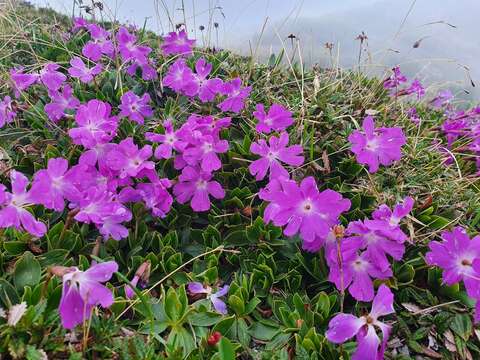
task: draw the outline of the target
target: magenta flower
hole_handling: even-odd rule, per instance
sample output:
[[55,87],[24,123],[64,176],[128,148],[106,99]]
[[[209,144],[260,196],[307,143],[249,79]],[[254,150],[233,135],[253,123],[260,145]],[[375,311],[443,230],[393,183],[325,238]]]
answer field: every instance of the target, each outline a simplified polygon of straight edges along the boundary
[[86,19],[79,17],[75,17],[73,21],[73,25],[71,31],[74,33],[81,29],[83,29],[87,27],[89,23],[88,22]]
[[135,35],[131,34],[126,27],[120,27],[117,34],[117,40],[119,48],[119,51],[123,61],[137,61],[140,63],[145,63],[147,57],[151,51],[149,47],[136,44],[137,39]]
[[133,298],[135,294],[134,290],[131,285],[136,288],[139,280],[140,280],[140,277],[138,275],[134,275],[133,279],[130,281],[130,285],[125,285],[125,296],[127,299],[131,299]]
[[14,119],[17,113],[13,110],[11,97],[9,96],[5,96],[1,102],[0,100],[0,128],[1,128],[6,124],[13,122]]
[[443,231],[442,235],[443,242],[431,241],[429,245],[430,250],[425,257],[427,264],[438,266],[443,269],[443,282],[448,285],[453,285],[463,280],[468,295],[476,299],[480,299],[480,267],[473,266],[475,260],[480,259],[480,236],[476,236],[471,239],[463,228],[459,227],[455,227],[452,231]]
[[177,59],[169,68],[163,80],[163,85],[170,88],[178,93],[184,94],[188,96],[195,96],[198,91],[198,85],[197,80],[194,74],[190,68],[186,64],[185,59]]
[[378,267],[374,260],[370,259],[365,252],[357,253],[363,244],[356,238],[346,238],[341,242],[339,254],[341,254],[341,265],[337,256],[331,256],[327,258],[330,271],[329,274],[329,281],[333,282],[340,291],[344,291],[348,288],[349,292],[356,300],[368,302],[372,300],[374,296],[374,289],[372,279],[387,279],[392,276],[392,272],[389,267],[383,270]]
[[151,210],[153,215],[164,218],[170,210],[173,202],[173,199],[167,189],[171,187],[171,182],[167,179],[158,179],[150,183],[139,183],[135,189],[131,187],[126,187],[122,189],[118,197],[121,202],[135,202],[144,201],[145,207]]
[[153,111],[149,104],[150,100],[150,96],[147,92],[141,97],[136,95],[133,91],[129,91],[122,95],[121,99],[121,103],[119,107],[120,111],[119,116],[122,117],[127,117],[131,120],[141,125],[143,125],[145,117],[149,117],[153,115]]
[[373,117],[367,116],[364,120],[362,125],[364,132],[356,130],[347,138],[352,145],[351,150],[356,156],[358,162],[369,166],[369,173],[375,173],[378,169],[380,164],[387,166],[400,159],[402,155],[401,151],[401,147],[406,143],[406,139],[401,128],[397,127],[388,128],[384,127],[379,128],[375,128]]
[[207,79],[212,70],[212,64],[206,63],[205,59],[201,58],[195,64],[196,75],[194,75],[197,83],[198,89],[198,96],[201,101],[205,103],[206,102],[213,101],[222,88],[223,82],[221,79],[217,78]]
[[100,263],[93,265],[86,271],[81,271],[75,267],[73,268],[63,276],[63,284],[62,295],[59,306],[59,311],[63,327],[67,329],[73,329],[77,325],[90,318],[93,307],[99,305],[106,309],[114,303],[114,298],[111,290],[102,284],[110,279],[115,271],[119,270],[116,261],[107,261],[109,262]]
[[171,182],[167,179],[162,179],[154,183],[142,183],[138,184],[136,188],[145,204],[146,208],[151,210],[153,215],[159,217],[164,218],[170,210],[173,202],[173,198],[167,190],[167,189],[171,187]]
[[70,62],[71,67],[67,70],[71,77],[77,78],[84,83],[90,83],[94,78],[94,77],[102,72],[103,68],[101,64],[96,64],[93,68],[88,68],[80,57],[74,57]]
[[419,116],[415,107],[411,107],[411,108],[407,110],[407,114],[408,116],[412,122],[418,125],[420,123],[421,119]]
[[416,94],[417,98],[418,99],[422,98],[425,94],[425,89],[422,85],[418,79],[414,79],[411,85],[406,89],[405,90],[406,94]]
[[147,161],[152,155],[153,151],[150,145],[146,145],[140,149],[133,143],[133,138],[130,137],[123,140],[111,150],[108,152],[107,159],[108,166],[113,170],[119,171],[119,177],[124,178],[129,176],[134,178],[141,171],[144,169],[154,169],[155,165],[152,161]]
[[182,171],[182,173],[179,177],[179,182],[174,186],[173,191],[177,201],[182,204],[183,204],[191,200],[191,206],[193,210],[197,212],[209,210],[211,205],[209,196],[212,196],[217,199],[221,199],[226,195],[221,185],[216,181],[212,181],[212,174],[204,172],[197,168],[187,166]]
[[32,214],[25,208],[35,203],[31,196],[31,192],[26,190],[30,181],[22,173],[12,170],[10,174],[12,192],[10,193],[6,192],[3,185],[0,186],[0,228],[14,227],[18,230],[25,230],[34,236],[39,237],[43,236],[46,231],[46,226],[41,222],[36,220]]
[[100,26],[96,24],[88,24],[87,27],[91,37],[91,40],[86,43],[82,50],[82,54],[89,59],[95,62],[99,61],[103,55],[110,57],[112,57],[114,53],[114,47],[112,42],[110,39],[111,34]]
[[47,63],[44,67],[40,72],[40,81],[46,86],[49,91],[55,91],[59,89],[67,79],[66,75],[58,71],[57,70],[61,67],[55,63]]
[[80,101],[75,97],[73,95],[73,90],[70,85],[65,85],[62,92],[54,90],[55,91],[49,91],[49,95],[51,99],[51,102],[45,105],[44,109],[48,116],[50,120],[56,122],[65,116],[65,110],[71,110],[76,109],[80,105]]
[[174,32],[170,32],[168,35],[163,38],[163,42],[161,46],[162,52],[165,56],[178,54],[179,55],[188,56],[192,55],[192,49],[195,44],[195,40],[188,39],[187,34],[185,30],[181,30],[179,33]]
[[395,90],[401,84],[407,82],[407,78],[401,73],[400,68],[399,66],[392,68],[392,74],[388,79],[384,81],[384,85],[383,83],[385,89]]
[[65,203],[65,198],[72,200],[78,198],[78,189],[73,185],[68,176],[68,161],[63,158],[53,158],[48,161],[47,169],[43,169],[36,172],[33,179],[31,191],[31,197],[35,202],[43,205],[49,209],[53,209],[56,211],[63,211]]
[[277,178],[279,181],[279,186],[273,186],[268,195],[270,203],[266,208],[264,218],[266,223],[272,221],[275,226],[286,226],[283,232],[287,236],[293,236],[299,232],[301,237],[304,242],[312,242],[317,238],[324,238],[328,235],[330,228],[338,222],[338,218],[342,212],[347,211],[350,207],[350,201],[344,198],[338,193],[329,189],[319,192],[317,186],[313,177],[308,177],[302,180],[299,187],[295,181],[282,178]]
[[220,169],[221,165],[221,162],[217,154],[227,152],[228,148],[228,141],[217,139],[210,135],[206,135],[201,137],[191,144],[194,146],[189,147],[183,151],[183,158],[186,162],[188,164],[192,166],[199,164],[202,170],[206,172],[211,172]]
[[124,238],[128,237],[129,232],[127,228],[120,223],[130,221],[132,218],[132,213],[127,209],[123,207],[119,207],[110,215],[104,216],[101,223],[98,227],[100,233],[104,238],[106,242],[110,237],[118,241]]
[[431,103],[433,107],[439,108],[444,106],[450,103],[450,102],[454,97],[453,93],[449,90],[440,90],[434,99],[432,99],[430,103]]
[[13,88],[15,96],[19,98],[21,93],[27,89],[32,85],[37,82],[39,78],[39,74],[33,74],[23,73],[23,66],[18,68],[10,70],[10,76],[13,84]]
[[235,113],[239,113],[244,107],[244,101],[249,95],[252,89],[251,86],[243,87],[241,85],[242,82],[240,78],[236,78],[223,84],[221,91],[222,94],[227,96],[227,98],[217,105],[223,112],[230,111]]
[[256,126],[256,130],[262,133],[269,134],[272,130],[277,131],[283,131],[288,127],[293,124],[294,121],[292,117],[292,113],[279,104],[272,104],[267,114],[263,104],[256,104],[256,111],[252,114],[260,121]]
[[[394,297],[392,292],[386,285],[382,284],[379,288],[377,294],[373,300],[371,312],[367,315],[358,318],[354,315],[341,313],[332,318],[329,323],[329,327],[325,335],[328,340],[334,343],[342,343],[356,335],[357,343],[357,348],[351,359],[354,360],[378,360],[383,359],[388,339],[391,332],[392,327],[378,320],[379,317],[394,313],[393,303]],[[382,335],[382,340],[381,344],[375,328],[381,329]]]
[[227,307],[224,301],[219,298],[228,294],[229,289],[229,285],[224,285],[222,288],[221,286],[215,294],[210,286],[206,286],[204,287],[201,283],[197,282],[192,282],[188,284],[188,291],[192,294],[206,294],[207,297],[211,302],[215,310],[219,313],[224,315],[228,313]]
[[260,155],[261,159],[255,161],[250,164],[249,169],[250,173],[255,177],[257,181],[262,180],[266,175],[269,170],[270,179],[280,177],[289,177],[287,170],[282,166],[281,162],[285,163],[291,166],[299,166],[303,164],[305,158],[300,154],[304,151],[301,145],[296,145],[288,146],[289,138],[288,134],[286,132],[282,132],[279,137],[271,136],[268,145],[264,139],[261,139],[257,142],[251,144],[250,151],[254,154]]
[[165,130],[165,134],[160,134],[149,132],[145,132],[145,138],[151,142],[160,143],[160,144],[155,150],[154,156],[158,159],[168,159],[172,157],[172,151],[182,152],[188,144],[180,139],[173,128],[172,120],[167,119],[163,124]]
[[69,134],[75,144],[82,145],[87,148],[91,148],[98,144],[109,142],[115,136],[118,125],[118,119],[114,116],[110,116],[111,112],[111,106],[107,103],[94,99],[80,106],[75,116],[75,122],[80,126],[69,130]]

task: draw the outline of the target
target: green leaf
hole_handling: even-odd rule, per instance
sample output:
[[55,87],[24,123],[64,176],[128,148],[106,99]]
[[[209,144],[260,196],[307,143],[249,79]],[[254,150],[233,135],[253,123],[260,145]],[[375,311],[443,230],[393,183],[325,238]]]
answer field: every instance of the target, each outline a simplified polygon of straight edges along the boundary
[[467,342],[468,340],[472,334],[472,323],[469,315],[465,314],[457,314],[453,319],[451,325],[450,323],[450,328],[458,335],[463,339]]
[[219,342],[218,346],[219,350],[219,356],[220,360],[235,360],[235,351],[233,346],[229,339],[225,337],[222,337]]
[[20,259],[16,262],[14,272],[14,283],[17,289],[22,290],[26,286],[33,286],[37,285],[40,281],[41,277],[41,268],[39,262],[35,258],[32,253],[27,251]]
[[190,323],[194,326],[212,326],[216,324],[222,319],[222,315],[212,312],[200,312],[198,313],[194,313],[190,315],[189,315],[188,319]]
[[20,302],[20,299],[16,290],[10,283],[3,279],[0,279],[0,301],[2,302],[3,306],[8,308],[9,307]]
[[237,315],[241,315],[244,314],[245,310],[245,305],[242,299],[239,297],[235,295],[231,295],[228,299],[228,302],[231,307],[235,312]]

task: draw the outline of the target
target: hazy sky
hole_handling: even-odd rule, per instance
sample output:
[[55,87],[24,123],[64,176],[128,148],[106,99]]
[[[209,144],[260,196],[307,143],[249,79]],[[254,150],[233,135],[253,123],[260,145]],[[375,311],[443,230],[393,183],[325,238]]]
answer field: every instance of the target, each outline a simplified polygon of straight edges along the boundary
[[[436,87],[453,86],[460,93],[472,92],[478,99],[480,91],[472,87],[466,69],[470,69],[470,74],[474,82],[480,83],[480,35],[478,20],[480,0],[277,0],[184,0],[185,12],[181,11],[182,0],[104,0],[106,17],[113,17],[123,22],[128,22],[143,26],[145,21],[148,28],[161,34],[172,30],[173,24],[182,23],[186,20],[188,30],[200,43],[204,42],[223,47],[233,49],[245,54],[258,48],[257,56],[263,60],[272,52],[276,53],[283,47],[292,52],[291,42],[286,38],[291,32],[297,36],[304,61],[308,64],[328,64],[330,60],[324,45],[327,41],[335,44],[334,52],[343,67],[358,66],[359,42],[354,39],[363,30],[368,37],[368,46],[362,54],[362,68],[369,73],[383,73],[393,65],[400,64],[410,76],[416,76],[432,87],[432,92]],[[33,4],[50,6],[64,13],[71,14],[73,0],[33,0]],[[414,48],[413,44],[422,38],[418,48]],[[198,29],[200,25],[206,26],[202,33]],[[218,30],[213,27],[213,22],[218,23]],[[90,0],[83,0],[86,5]]]

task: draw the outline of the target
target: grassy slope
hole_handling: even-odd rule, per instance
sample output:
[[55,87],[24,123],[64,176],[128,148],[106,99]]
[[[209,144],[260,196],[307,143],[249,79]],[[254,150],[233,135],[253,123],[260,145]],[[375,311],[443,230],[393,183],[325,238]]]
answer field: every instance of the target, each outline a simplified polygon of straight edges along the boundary
[[[291,132],[292,143],[301,142],[305,147],[306,163],[293,174],[296,178],[314,174],[318,183],[338,191],[351,199],[353,205],[345,220],[362,219],[381,203],[393,204],[408,194],[416,199],[416,208],[404,228],[412,236],[403,263],[396,263],[390,285],[395,290],[397,315],[389,353],[428,356],[437,353],[446,358],[462,356],[480,357],[479,342],[472,330],[462,289],[439,287],[439,271],[427,269],[422,258],[426,243],[435,238],[442,229],[460,223],[476,234],[480,217],[478,189],[471,164],[462,154],[456,154],[457,163],[447,168],[432,141],[440,137],[437,130],[442,120],[441,114],[418,103],[422,124],[414,125],[405,114],[406,104],[387,97],[379,79],[367,79],[358,73],[338,69],[306,70],[295,64],[282,65],[279,58],[272,58],[269,64],[258,64],[224,50],[218,54],[204,53],[221,77],[228,78],[238,75],[254,89],[246,110],[234,120],[234,125],[227,135],[232,145],[218,179],[229,188],[226,199],[213,208],[209,215],[197,215],[177,204],[167,219],[159,221],[148,216],[139,208],[135,208],[130,237],[119,243],[109,242],[100,249],[99,257],[114,258],[129,279],[142,260],[149,259],[153,264],[150,286],[173,272],[176,272],[139,301],[128,304],[120,297],[112,309],[92,320],[87,358],[155,358],[168,354],[172,358],[182,358],[180,347],[192,349],[191,358],[209,358],[214,351],[200,340],[213,326],[195,326],[195,339],[190,333],[193,327],[182,327],[175,341],[171,327],[161,333],[149,327],[151,321],[160,326],[162,315],[156,298],[182,298],[181,290],[172,290],[193,276],[213,282],[218,278],[233,283],[229,304],[231,317],[215,320],[218,328],[238,347],[237,352],[244,358],[284,358],[295,353],[298,358],[335,358],[339,356],[322,336],[329,319],[338,309],[338,294],[328,282],[321,254],[308,254],[298,249],[298,241],[284,238],[271,226],[265,227],[259,218],[262,212],[261,204],[255,196],[261,185],[253,181],[246,168],[249,144],[256,137],[251,114],[256,103],[282,103],[295,113],[297,124]],[[49,278],[46,268],[54,264],[87,266],[96,235],[92,229],[76,224],[59,240],[65,214],[44,214],[37,208],[37,213],[50,223],[50,233],[42,239],[31,239],[28,235],[6,231],[0,237],[0,301],[25,299],[30,306],[29,313],[16,329],[0,324],[0,350],[35,360],[39,349],[44,349],[53,358],[67,357],[83,348],[80,341],[65,342],[55,309],[60,289],[58,280]],[[79,53],[85,38],[77,37],[66,43],[61,37],[69,19],[49,11],[18,8],[0,14],[0,93],[7,93],[8,69],[15,65],[26,65],[29,70],[36,70],[47,61],[55,61],[65,66],[72,54]],[[31,92],[24,100],[28,106],[12,125],[0,131],[0,182],[8,184],[8,169],[15,168],[29,174],[45,165],[48,157],[65,156],[74,163],[81,151],[70,145],[62,128],[49,126],[42,105],[48,100],[44,92]],[[402,162],[371,175],[357,165],[348,149],[347,136],[359,123],[368,109],[378,110],[377,123],[402,126],[409,138]],[[211,106],[191,103],[162,92],[158,82],[146,83],[123,76],[112,66],[97,88],[75,88],[82,102],[97,96],[117,105],[121,91],[136,86],[154,96],[156,119],[171,115],[180,122],[191,112],[211,113]],[[42,277],[30,289],[16,288],[23,259],[31,257],[24,252],[32,252],[42,269]],[[347,297],[345,307],[349,310],[366,308]],[[141,132],[124,123],[121,132],[137,136]],[[153,34],[145,34],[143,39],[155,47],[159,44]],[[168,163],[161,170],[170,178],[177,176]],[[194,257],[213,249],[211,253],[180,267]],[[156,129],[159,121],[152,120],[146,127]],[[160,69],[164,72],[163,59],[156,53]],[[241,307],[251,303],[253,308],[242,312]],[[338,351],[345,353],[353,347],[347,345]],[[112,283],[119,286],[124,280],[117,278]],[[225,246],[231,252],[221,252],[220,245]],[[128,305],[133,306],[120,317]]]

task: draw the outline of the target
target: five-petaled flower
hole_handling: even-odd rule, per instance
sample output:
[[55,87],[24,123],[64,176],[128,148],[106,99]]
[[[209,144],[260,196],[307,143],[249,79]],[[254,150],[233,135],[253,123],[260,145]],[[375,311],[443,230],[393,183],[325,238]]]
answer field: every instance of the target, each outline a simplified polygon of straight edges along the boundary
[[351,150],[356,156],[357,161],[361,164],[365,164],[369,166],[369,173],[375,173],[378,169],[380,164],[387,166],[400,159],[402,155],[401,148],[406,142],[406,139],[401,128],[397,127],[388,128],[386,127],[375,128],[374,120],[372,116],[367,116],[363,122],[363,132],[356,130],[347,138],[352,145]]
[[[391,332],[391,326],[379,320],[379,317],[394,313],[393,303],[394,297],[392,292],[386,285],[381,284],[373,301],[371,310],[369,314],[358,317],[351,314],[340,313],[330,320],[328,329],[326,333],[326,338],[333,343],[342,343],[356,335],[357,343],[357,348],[351,360],[376,360],[383,359],[384,352]],[[382,334],[382,338],[381,343],[377,333],[377,328],[381,330]]]
[[227,307],[224,301],[219,298],[228,294],[229,289],[229,285],[225,285],[221,287],[214,293],[212,288],[209,286],[204,286],[198,282],[192,282],[188,284],[188,291],[192,294],[206,294],[207,297],[211,302],[214,308],[218,313],[223,314],[227,314]]

